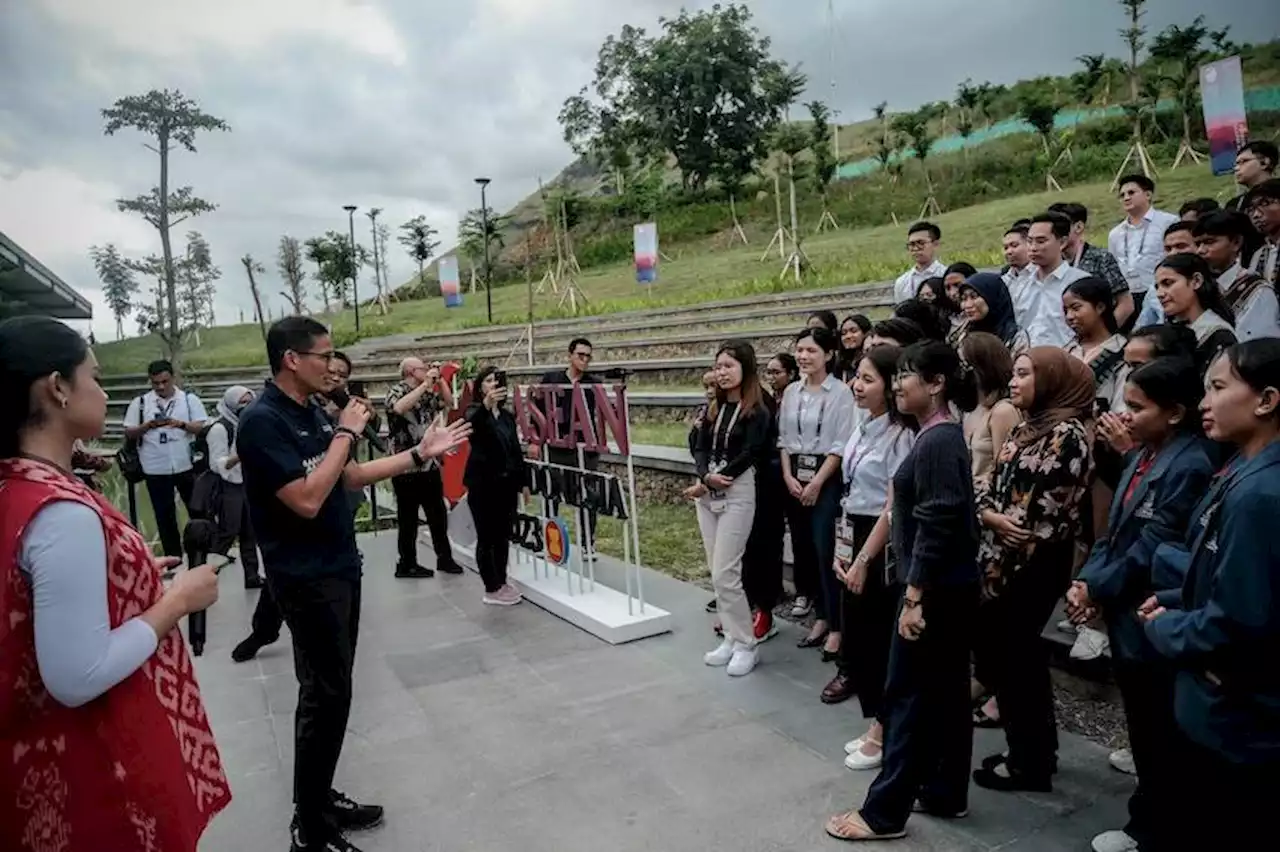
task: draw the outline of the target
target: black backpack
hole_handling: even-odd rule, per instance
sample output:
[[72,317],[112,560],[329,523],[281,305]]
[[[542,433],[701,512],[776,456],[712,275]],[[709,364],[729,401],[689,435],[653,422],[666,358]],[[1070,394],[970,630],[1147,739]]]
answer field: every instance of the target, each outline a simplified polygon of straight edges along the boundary
[[192,470],[197,477],[210,470],[208,442],[208,434],[212,427],[219,423],[223,424],[228,434],[228,446],[234,450],[237,426],[224,418],[217,418],[204,425],[193,441],[191,448]]

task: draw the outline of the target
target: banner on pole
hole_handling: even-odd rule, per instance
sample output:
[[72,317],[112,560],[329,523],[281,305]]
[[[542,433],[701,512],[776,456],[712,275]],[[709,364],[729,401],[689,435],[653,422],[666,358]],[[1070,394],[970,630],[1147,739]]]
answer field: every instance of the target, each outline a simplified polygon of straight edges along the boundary
[[658,260],[658,239],[656,223],[651,222],[634,225],[634,250],[636,274],[637,283],[650,284],[656,281]]
[[1201,91],[1206,133],[1209,142],[1211,167],[1214,175],[1224,175],[1233,172],[1237,150],[1248,141],[1248,136],[1241,63],[1238,55],[1203,65],[1200,70]]
[[447,256],[440,259],[437,266],[441,293],[446,307],[451,308],[461,306],[463,301],[460,286],[460,279],[457,258],[453,256]]

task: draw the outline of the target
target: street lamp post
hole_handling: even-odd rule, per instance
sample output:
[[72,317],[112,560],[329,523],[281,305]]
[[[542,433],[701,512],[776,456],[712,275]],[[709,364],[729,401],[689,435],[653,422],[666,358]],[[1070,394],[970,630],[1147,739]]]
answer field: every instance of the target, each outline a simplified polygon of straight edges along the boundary
[[489,240],[489,224],[486,194],[486,189],[491,180],[486,177],[479,177],[474,179],[481,189],[482,237],[484,245],[484,270],[487,316],[489,324],[493,323],[491,289],[491,274]]
[[349,257],[353,298],[355,331],[359,336],[360,328],[360,319],[358,289],[356,245],[354,231],[354,214],[358,208],[354,205],[345,205],[344,209],[349,215],[350,252]]

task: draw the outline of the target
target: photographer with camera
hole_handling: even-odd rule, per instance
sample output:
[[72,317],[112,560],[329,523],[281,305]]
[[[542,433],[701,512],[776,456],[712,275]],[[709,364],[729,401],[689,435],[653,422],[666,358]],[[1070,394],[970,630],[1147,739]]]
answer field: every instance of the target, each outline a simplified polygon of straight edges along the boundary
[[517,508],[517,498],[524,481],[524,465],[514,416],[505,404],[509,394],[505,372],[489,365],[480,371],[473,386],[474,401],[466,410],[465,419],[472,427],[471,447],[464,475],[464,483],[468,490],[468,504],[473,516],[477,537],[475,560],[485,588],[483,603],[498,606],[511,606],[522,601],[521,593],[507,582],[508,547]]
[[[434,576],[434,571],[419,565],[417,559],[417,535],[420,506],[425,513],[435,552],[437,569],[450,574],[460,574],[464,571],[453,559],[448,533],[442,474],[438,464],[432,463],[423,468],[391,479],[397,502],[398,548],[399,557],[395,572],[396,578],[428,578]],[[395,452],[401,452],[415,446],[440,414],[455,407],[451,389],[441,379],[439,366],[433,364],[429,367],[420,359],[411,357],[403,360],[400,366],[402,380],[390,389],[385,400],[390,438]]]
[[[572,420],[573,396],[568,387],[573,385],[601,384],[601,377],[588,371],[593,357],[593,345],[583,336],[572,340],[568,347],[569,361],[566,369],[549,371],[541,375],[540,384],[561,386],[567,389],[558,396],[557,411],[543,412],[547,417],[556,419],[556,433],[563,436],[567,434]],[[589,547],[585,548],[584,559],[595,558],[594,544],[597,522],[597,511],[578,509],[578,522],[583,525]],[[547,462],[575,470],[580,468],[577,448],[548,447]],[[581,467],[594,472],[599,466],[600,453],[583,451]],[[586,410],[592,423],[596,422],[595,396],[589,392],[585,394]],[[540,447],[530,444],[529,452],[531,457],[539,459]]]

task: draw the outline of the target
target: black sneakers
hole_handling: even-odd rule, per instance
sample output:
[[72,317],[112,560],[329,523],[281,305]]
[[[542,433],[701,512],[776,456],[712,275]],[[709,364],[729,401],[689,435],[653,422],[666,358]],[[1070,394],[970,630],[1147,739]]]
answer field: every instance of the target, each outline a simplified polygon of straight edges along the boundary
[[397,563],[394,575],[397,578],[429,578],[434,577],[435,572],[431,569],[416,564],[412,565],[407,565],[403,563]]
[[444,573],[454,575],[460,575],[464,573],[464,568],[455,562],[453,559],[443,560],[438,559],[436,566],[437,570]]
[[373,828],[383,821],[384,809],[376,805],[361,805],[339,791],[331,790],[329,806],[326,814],[328,822],[332,828],[325,839],[312,841],[305,836],[296,814],[290,827],[291,841],[291,852],[362,852],[343,836],[342,832]]
[[241,663],[254,659],[263,645],[259,642],[255,636],[251,635],[236,646],[231,653],[232,662]]
[[377,805],[359,804],[344,794],[336,790],[330,790],[330,800],[329,815],[338,829],[344,831],[369,829],[378,825],[383,821],[384,809]]

